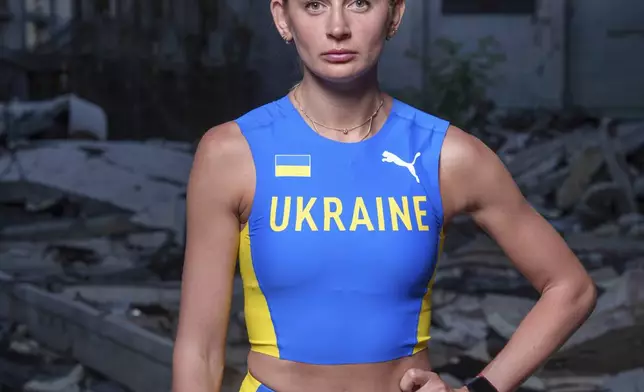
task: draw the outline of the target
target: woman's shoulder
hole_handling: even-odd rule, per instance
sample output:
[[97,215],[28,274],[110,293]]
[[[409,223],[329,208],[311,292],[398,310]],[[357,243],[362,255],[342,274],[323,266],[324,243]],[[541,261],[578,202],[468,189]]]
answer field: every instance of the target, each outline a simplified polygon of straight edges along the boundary
[[234,121],[230,121],[212,127],[205,132],[198,143],[197,152],[197,156],[203,156],[209,160],[218,161],[225,161],[237,156],[246,154],[247,147],[245,139],[238,124]]

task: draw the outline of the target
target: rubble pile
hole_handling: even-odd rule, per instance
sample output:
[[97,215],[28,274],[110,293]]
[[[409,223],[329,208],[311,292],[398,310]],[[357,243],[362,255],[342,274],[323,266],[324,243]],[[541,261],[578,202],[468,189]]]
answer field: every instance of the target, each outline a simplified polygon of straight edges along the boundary
[[486,127],[487,138],[495,141],[490,143],[504,162],[517,183],[532,205],[562,231],[586,231],[604,223],[615,221],[621,216],[642,211],[644,196],[644,124],[640,122],[619,122],[609,119],[601,119],[572,130],[556,131],[547,126],[555,120],[538,120],[524,131],[509,131],[497,126]]
[[[171,342],[176,332],[185,230],[185,190],[194,148],[186,143],[155,141],[105,141],[92,121],[84,121],[92,131],[82,132],[81,125],[58,127],[55,140],[44,136],[52,126],[51,118],[60,119],[61,99],[56,105],[27,106],[11,116],[31,125],[0,130],[0,274],[0,308],[0,391],[147,391],[142,377],[170,371]],[[566,392],[609,391],[630,392],[644,389],[644,356],[640,355],[644,334],[644,123],[581,119],[552,114],[500,117],[478,130],[478,135],[499,154],[531,204],[558,230],[591,273],[600,292],[599,305],[587,323],[525,385],[522,390]],[[499,247],[466,217],[459,217],[449,227],[434,290],[432,332],[429,354],[434,368],[455,385],[475,374],[500,350],[537,299],[537,293],[515,269]],[[248,344],[244,325],[243,298],[240,279],[236,277],[229,328],[224,391],[236,391],[245,373]],[[157,378],[167,385],[168,373]]]
[[[30,284],[56,295],[67,296],[101,311],[121,315],[124,319],[153,320],[160,317],[159,304],[168,303],[178,309],[180,271],[182,266],[185,218],[185,189],[192,158],[189,144],[150,142],[144,143],[73,140],[33,140],[23,147],[3,152],[0,157],[0,271],[13,276],[13,284]],[[55,373],[55,383],[91,383],[89,373],[80,368],[63,366],[37,360],[39,351],[35,349],[24,359],[30,365],[18,372],[0,373],[0,385],[13,387],[25,381],[24,391],[74,391],[68,388],[38,387],[34,380],[51,372]],[[16,355],[10,345],[0,351],[0,357],[8,361]],[[82,391],[118,391],[106,383]],[[170,340],[173,336],[173,320],[162,317]],[[12,316],[1,311],[0,316]],[[147,311],[152,316],[143,318]],[[14,342],[8,334],[8,342]]]
[[[101,322],[108,315],[115,318],[114,327],[119,338],[140,340],[140,335],[162,349],[170,348],[176,323],[170,315],[178,309],[185,229],[185,193],[193,152],[191,144],[165,141],[106,141],[106,126],[103,110],[75,96],[64,96],[49,101],[37,102],[12,102],[0,107],[0,262],[0,298],[0,391],[115,391],[136,390],[136,378],[114,365],[95,366],[101,355],[79,349],[82,339],[96,340],[94,351],[100,350],[100,345],[115,339]],[[139,331],[137,327],[155,336],[162,334],[167,337],[159,342]],[[95,328],[96,335],[82,335]]]
[[47,392],[51,391],[78,392],[128,392],[125,388],[84,367],[72,359],[60,355],[44,347],[29,337],[28,331],[21,325],[12,324],[5,320],[0,320],[0,341],[5,342],[0,350],[0,391]]

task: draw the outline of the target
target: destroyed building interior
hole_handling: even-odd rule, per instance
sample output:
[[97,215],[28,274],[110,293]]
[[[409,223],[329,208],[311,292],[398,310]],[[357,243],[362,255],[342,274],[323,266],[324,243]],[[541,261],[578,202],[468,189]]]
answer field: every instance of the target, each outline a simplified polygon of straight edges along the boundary
[[[61,32],[62,42],[44,42],[36,46],[46,54],[13,56],[20,50],[0,47],[0,90],[9,84],[27,95],[14,100],[7,91],[0,91],[0,392],[168,392],[171,388],[173,340],[177,329],[186,228],[186,188],[200,128],[248,108],[258,74],[247,71],[251,35],[238,20],[211,12],[207,22],[191,27],[201,33],[225,20],[243,45],[225,41],[222,57],[239,56],[219,68],[220,75],[195,62],[213,49],[195,35],[180,73],[167,71],[178,64],[168,55],[165,71],[153,63],[159,45],[135,46],[148,37],[131,30],[122,41],[103,38],[104,31],[124,33],[124,24],[108,23],[106,15],[90,14],[90,21]],[[588,270],[598,289],[598,303],[589,319],[519,390],[525,392],[644,392],[644,128],[642,105],[638,116],[611,116],[563,105],[558,108],[515,108],[473,113],[466,127],[499,155],[531,205],[555,227]],[[539,296],[493,241],[468,218],[460,215],[450,224],[435,280],[429,356],[433,369],[454,387],[478,372],[500,351]],[[249,347],[244,318],[244,301],[240,275],[236,272],[227,340],[226,365],[222,392],[236,392],[246,372]],[[110,51],[96,55],[91,35],[107,41]],[[8,5],[18,1],[0,2],[0,23],[9,23]],[[156,77],[178,88],[160,95]],[[227,96],[221,110],[212,110],[212,95]],[[55,52],[73,48],[73,62]],[[127,62],[113,53],[141,55]],[[212,76],[206,83],[190,66]],[[126,72],[131,81],[114,86]],[[64,89],[51,87],[64,78]],[[396,79],[406,72],[397,70],[390,78]],[[148,118],[154,125],[152,130],[144,128]],[[174,1],[176,8],[191,1]],[[193,134],[179,139],[187,128]],[[121,48],[133,36],[127,50]],[[129,18],[128,10],[117,11]],[[164,135],[153,134],[164,127]]]
[[[106,141],[101,110],[73,95],[47,102],[12,108],[12,129],[25,131],[6,140],[0,158],[0,370],[0,384],[12,391],[130,391],[170,390],[172,342],[177,323],[185,221],[185,189],[195,147],[189,143],[154,140],[144,141]],[[644,122],[616,121],[551,112],[526,111],[500,117],[475,130],[501,157],[532,205],[555,226],[591,273],[600,292],[598,304],[591,318],[522,388],[527,391],[637,391],[622,386],[641,382],[644,365],[641,349],[644,336],[644,228]],[[447,233],[446,246],[436,278],[430,350],[432,365],[447,379],[457,383],[483,367],[506,342],[536,299],[536,293],[513,267],[500,249],[467,218],[457,218]],[[246,371],[247,338],[244,325],[242,289],[237,275],[229,329],[225,391],[234,391]],[[85,107],[85,137],[76,136],[74,123],[58,124],[57,139],[42,139],[42,133],[53,129],[51,118]]]

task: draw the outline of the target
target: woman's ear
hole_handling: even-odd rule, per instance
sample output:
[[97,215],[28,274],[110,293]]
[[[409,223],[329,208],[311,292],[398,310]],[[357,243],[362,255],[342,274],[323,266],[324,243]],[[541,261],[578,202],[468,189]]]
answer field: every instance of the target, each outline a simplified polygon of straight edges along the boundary
[[271,0],[270,4],[271,12],[273,17],[274,23],[278,31],[282,38],[286,43],[290,43],[293,38],[289,27],[289,22],[287,10],[287,5],[285,0]]

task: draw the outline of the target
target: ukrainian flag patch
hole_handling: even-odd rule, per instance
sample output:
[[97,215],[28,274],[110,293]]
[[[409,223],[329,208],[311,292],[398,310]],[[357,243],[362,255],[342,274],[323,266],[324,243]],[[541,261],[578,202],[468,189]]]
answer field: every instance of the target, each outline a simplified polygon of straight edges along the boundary
[[292,155],[282,154],[280,155],[275,155],[275,177],[311,177],[311,155]]

